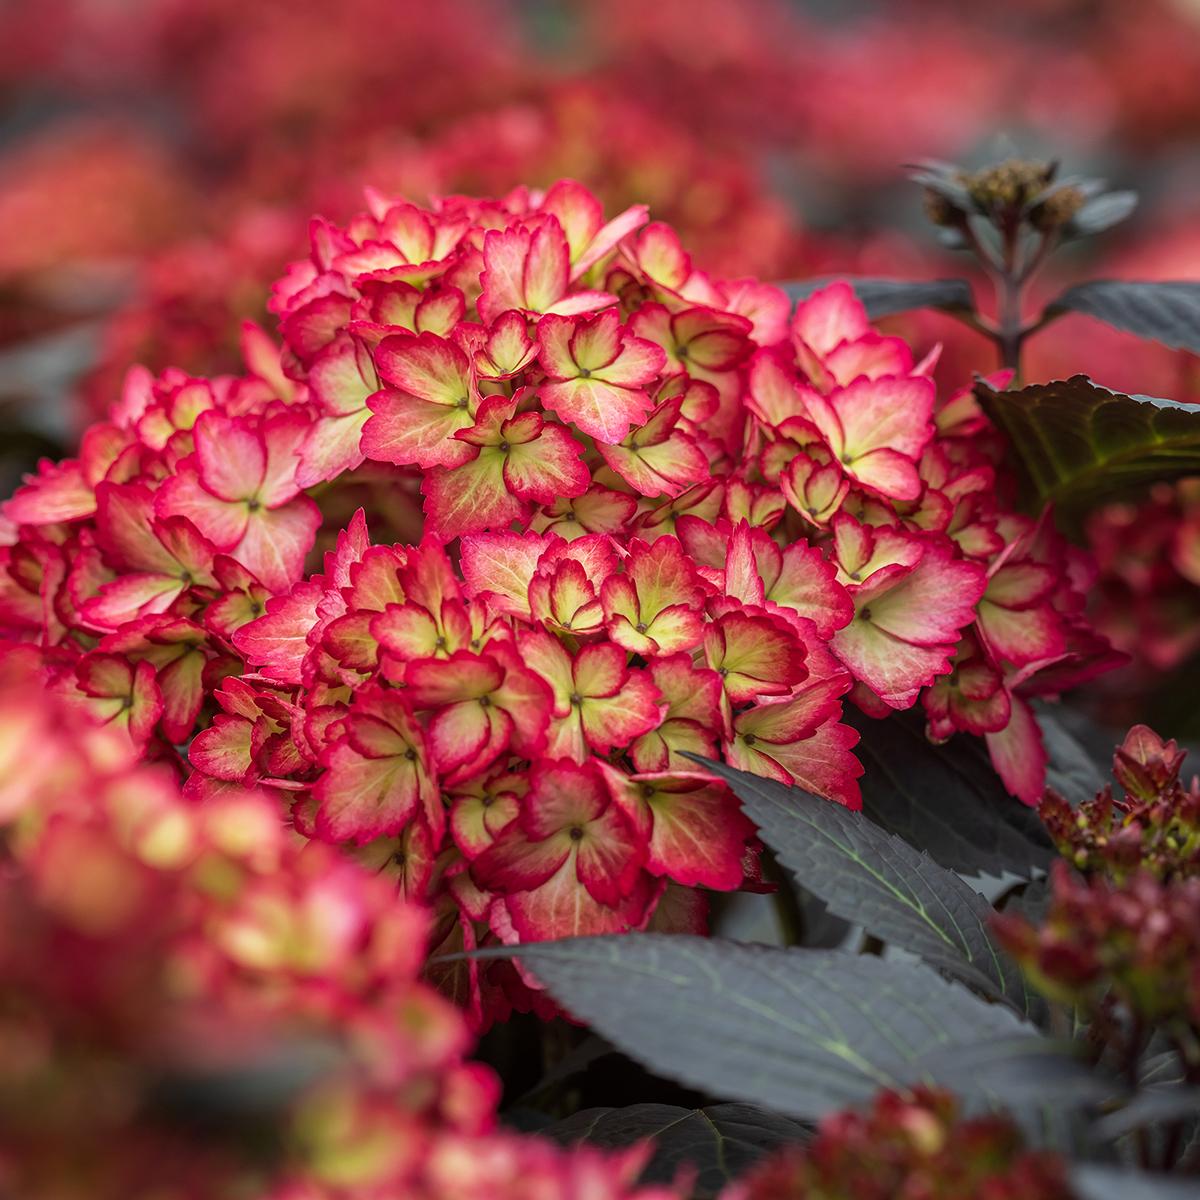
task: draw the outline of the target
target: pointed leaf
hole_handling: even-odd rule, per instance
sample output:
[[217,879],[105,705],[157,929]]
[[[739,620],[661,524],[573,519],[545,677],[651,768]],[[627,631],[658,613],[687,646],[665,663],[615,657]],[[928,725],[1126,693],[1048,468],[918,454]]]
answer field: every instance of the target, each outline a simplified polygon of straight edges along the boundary
[[1080,1200],[1194,1200],[1196,1192],[1196,1181],[1186,1179],[1127,1170],[1121,1168],[1086,1164],[1081,1164],[1074,1167],[1071,1173],[1071,1183]]
[[901,1088],[920,1079],[936,1082],[925,1062],[986,1038],[1018,1033],[1023,1026],[1008,1009],[989,1004],[920,963],[851,956],[832,951],[780,949],[714,941],[690,935],[632,934],[617,937],[589,938],[521,946],[515,952],[573,1015],[592,1024],[599,1033],[652,1069],[718,1096],[746,1099],[805,1119],[866,1100],[881,1087]]
[[1074,805],[1095,797],[1109,781],[1113,744],[1113,737],[1084,714],[1057,704],[1038,702],[1035,706],[1037,721],[1042,733],[1049,758],[1046,777],[1047,784]]
[[639,1177],[642,1184],[670,1184],[682,1168],[695,1172],[692,1195],[695,1200],[715,1198],[722,1189],[774,1149],[806,1141],[810,1132],[803,1126],[787,1118],[747,1104],[719,1104],[693,1110],[671,1105],[644,1103],[621,1108],[588,1108],[538,1131],[565,1146],[585,1143],[608,1149],[626,1148],[648,1138],[654,1141],[654,1155]]
[[1143,1088],[1125,1105],[1098,1121],[1094,1131],[1098,1139],[1114,1140],[1134,1130],[1168,1121],[1197,1118],[1200,1114],[1200,1087],[1172,1083]]
[[1123,1091],[1122,1084],[1101,1068],[1088,1064],[1085,1047],[1079,1042],[1060,1040],[1031,1032],[982,1038],[973,1046],[953,1049],[944,1059],[934,1056],[931,1069],[950,1091],[971,1090],[973,1094],[985,1097],[996,1107],[1010,1110],[1016,1119],[1036,1129],[1041,1110],[1051,1108],[1061,1114],[1064,1110],[1091,1108],[1110,1102]]
[[925,854],[856,813],[799,789],[711,762],[703,762],[705,769],[723,778],[743,802],[743,810],[801,885],[816,894],[837,915],[862,925],[868,933],[908,951],[1026,1016],[1043,1007],[1037,997],[1027,992],[1021,970],[994,943],[988,930],[992,907],[954,873],[936,864]]
[[861,782],[864,812],[879,824],[925,852],[942,865],[968,875],[1014,873],[1027,880],[1056,857],[1036,813],[1008,795],[983,752],[975,751],[968,740],[959,737],[937,747],[927,740],[921,717],[912,713],[897,714],[879,722],[850,709],[844,719],[863,735],[856,750],[866,770]]
[[1145,396],[1130,396],[1101,387],[1080,374],[1068,380],[1032,385],[1016,391],[994,391],[983,381],[976,382],[976,394],[988,415],[1006,434],[1015,457],[1026,497],[1032,504],[1047,501],[1079,503],[1092,502],[1129,489],[1200,472],[1200,408]]
[[787,283],[780,285],[792,300],[802,300],[839,279],[848,281],[863,304],[870,318],[875,319],[895,313],[921,308],[939,308],[949,310],[973,310],[974,304],[970,285],[965,279],[949,279],[921,281],[845,276],[829,276]]
[[1129,217],[1138,205],[1138,194],[1132,191],[1119,191],[1100,195],[1084,204],[1073,216],[1066,227],[1065,234],[1069,237],[1081,237],[1103,232]]
[[1118,280],[1091,280],[1071,287],[1049,305],[1045,315],[1050,318],[1072,312],[1085,314],[1119,329],[1163,344],[1171,348],[1200,352],[1200,282],[1182,281],[1142,282]]

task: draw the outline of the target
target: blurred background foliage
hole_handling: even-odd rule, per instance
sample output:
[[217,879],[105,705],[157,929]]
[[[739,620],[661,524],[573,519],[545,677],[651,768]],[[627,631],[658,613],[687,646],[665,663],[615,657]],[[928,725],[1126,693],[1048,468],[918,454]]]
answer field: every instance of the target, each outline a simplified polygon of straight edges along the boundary
[[[1062,160],[1067,171],[1101,175],[1142,195],[1137,214],[1112,234],[1064,253],[1040,285],[1048,296],[1080,277],[1200,279],[1200,1],[1185,0],[1022,0],[966,5],[954,0],[209,0],[4,0],[0,5],[0,493],[7,494],[39,456],[70,452],[85,424],[105,413],[131,363],[208,373],[236,370],[240,322],[265,319],[266,286],[285,261],[303,252],[306,218],[318,211],[342,221],[360,205],[362,184],[421,200],[445,192],[492,193],[572,175],[596,189],[611,210],[638,200],[677,226],[703,266],[722,274],[780,280],[839,272],[917,277],[964,273],[964,264],[937,248],[901,164],[930,157],[975,164],[1013,152]],[[1087,533],[1102,567],[1094,592],[1100,620],[1139,662],[1107,683],[1096,699],[1113,725],[1149,718],[1172,732],[1200,735],[1189,679],[1200,645],[1200,490],[1187,485],[1093,514]],[[1084,371],[1110,387],[1186,401],[1200,400],[1197,360],[1070,315],[1029,345],[1025,376],[1036,381]],[[889,322],[922,350],[942,340],[941,382],[958,386],[993,365],[989,346],[942,314],[918,313]]]

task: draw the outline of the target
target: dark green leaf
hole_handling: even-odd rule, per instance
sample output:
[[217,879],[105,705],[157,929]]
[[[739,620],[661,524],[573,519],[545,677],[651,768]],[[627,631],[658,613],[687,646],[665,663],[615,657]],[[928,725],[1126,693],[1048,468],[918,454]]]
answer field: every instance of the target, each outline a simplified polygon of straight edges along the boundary
[[1155,1046],[1162,1044],[1163,1040],[1159,1036],[1151,1044],[1150,1051],[1141,1064],[1139,1082],[1139,1086],[1144,1089],[1180,1084],[1184,1081],[1185,1075],[1177,1053],[1174,1049],[1155,1051]]
[[1200,472],[1200,407],[1110,391],[1081,375],[1062,381],[1031,385],[1020,390],[995,392],[983,381],[976,381],[976,394],[989,416],[1008,437],[1027,500],[1037,504],[1048,501],[1083,505],[1159,481]]
[[518,955],[567,1010],[654,1071],[721,1098],[749,1100],[803,1119],[867,1100],[880,1087],[903,1087],[921,1079],[938,1079],[926,1066],[931,1059],[988,1038],[1015,1034],[1025,1027],[1008,1008],[987,1003],[918,962],[851,956],[834,951],[774,949],[682,935],[628,934],[623,936],[573,939],[488,950],[482,956]]
[[767,1154],[781,1146],[805,1141],[809,1135],[807,1128],[790,1119],[747,1104],[728,1103],[693,1109],[661,1104],[639,1104],[624,1108],[593,1108],[582,1111],[541,1131],[565,1146],[583,1142],[609,1149],[624,1148],[649,1137],[655,1141],[654,1155],[640,1177],[643,1183],[670,1183],[684,1167],[696,1172],[694,1198],[700,1200],[713,1197]]
[[1127,1104],[1098,1122],[1095,1129],[1096,1136],[1103,1140],[1113,1140],[1133,1130],[1160,1122],[1200,1116],[1200,1088],[1175,1084],[1144,1088]]
[[940,226],[933,229],[934,236],[940,245],[951,250],[959,250],[967,248],[968,242],[962,230],[956,227]]
[[1114,280],[1093,280],[1071,287],[1047,306],[1045,316],[1052,317],[1072,312],[1085,314],[1126,332],[1162,343],[1172,348],[1200,352],[1200,281],[1141,282]]
[[963,279],[916,281],[846,276],[828,276],[780,285],[792,300],[803,300],[818,290],[840,280],[850,283],[872,319],[918,308],[935,308],[959,311],[972,311],[974,306],[970,285]]
[[929,855],[943,866],[972,877],[984,873],[998,876],[1007,871],[1026,879],[1047,866],[1056,855],[1035,812],[1012,798],[1004,789],[980,746],[959,736],[938,747],[928,742],[919,713],[900,713],[879,721],[851,708],[844,719],[863,734],[856,751],[866,770],[861,782],[866,815]]
[[1082,1056],[1082,1045],[1029,1034],[986,1039],[933,1062],[933,1070],[947,1090],[979,1097],[980,1103],[970,1105],[973,1110],[982,1107],[1005,1112],[1019,1125],[1030,1144],[1061,1149],[1080,1146],[1095,1110],[1121,1092],[1121,1085],[1088,1064]]
[[743,809],[800,884],[816,894],[837,914],[862,925],[868,933],[906,950],[1027,1016],[1040,1013],[1044,1006],[1037,996],[1027,991],[1021,969],[995,945],[987,929],[993,908],[957,875],[860,814],[798,789],[720,764],[697,759],[708,770],[722,777],[742,801]]
[[1036,702],[1035,709],[1048,756],[1047,783],[1074,806],[1091,799],[1109,782],[1109,765],[1112,759],[1113,742],[1111,737],[1082,714],[1058,704]]
[[1196,1200],[1197,1186],[1195,1180],[1187,1180],[1164,1175],[1145,1173],[1089,1164],[1079,1164],[1072,1169],[1071,1181],[1081,1200]]
[[1122,1095],[1122,1084],[1093,1067],[1082,1056],[1084,1047],[1074,1042],[1057,1040],[1032,1033],[1023,1034],[986,1039],[948,1055],[945,1060],[933,1059],[933,1069],[952,1091],[972,1090],[986,1095],[996,1103],[1017,1113],[1029,1108],[1051,1106],[1059,1109],[1088,1107]]
[[1008,913],[1023,916],[1033,924],[1040,924],[1048,911],[1052,897],[1047,877],[1021,886],[1019,894],[1012,894],[1004,901],[1003,910]]

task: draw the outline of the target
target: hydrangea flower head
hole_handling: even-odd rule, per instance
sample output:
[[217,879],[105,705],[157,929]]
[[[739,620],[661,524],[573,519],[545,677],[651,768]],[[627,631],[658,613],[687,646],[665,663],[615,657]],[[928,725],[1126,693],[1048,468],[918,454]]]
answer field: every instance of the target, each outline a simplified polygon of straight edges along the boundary
[[[842,719],[848,702],[876,717],[922,704],[932,737],[982,736],[1007,787],[1028,804],[1041,798],[1045,755],[1029,701],[1088,677],[1111,660],[1082,617],[1086,567],[1050,527],[1003,508],[1002,468],[961,396],[940,404],[929,371],[901,340],[874,332],[849,286],[835,283],[792,308],[778,288],[699,269],[676,232],[637,204],[611,218],[580,184],[564,180],[544,191],[519,188],[497,199],[444,196],[425,208],[370,192],[366,210],[342,225],[313,220],[308,257],[290,266],[271,291],[278,333],[246,329],[244,372],[212,379],[132,371],[110,417],[87,432],[78,459],[42,465],[4,509],[12,531],[0,554],[0,621],[10,637],[39,646],[50,687],[120,732],[139,755],[169,764],[196,800],[246,786],[268,791],[295,832],[382,866],[401,893],[435,910],[434,946],[449,949],[703,921],[704,895],[755,879],[756,840],[731,793],[685,754],[707,755],[858,808],[858,733]],[[452,966],[443,979],[481,1026],[510,1010],[546,1005],[533,983],[510,969]]]

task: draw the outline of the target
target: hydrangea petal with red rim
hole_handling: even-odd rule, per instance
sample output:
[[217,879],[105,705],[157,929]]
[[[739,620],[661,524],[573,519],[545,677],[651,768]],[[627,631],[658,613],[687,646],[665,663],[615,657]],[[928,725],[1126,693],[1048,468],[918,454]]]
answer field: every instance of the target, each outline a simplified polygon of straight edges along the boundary
[[430,822],[435,839],[440,838],[441,802],[430,766],[426,739],[403,692],[379,690],[359,693],[344,724],[343,733],[322,755],[323,772],[313,791],[318,807],[314,826],[321,837],[331,841],[361,844],[376,838],[397,835],[418,815]]
[[679,884],[725,891],[737,889],[743,881],[743,859],[747,843],[754,838],[754,825],[742,814],[737,799],[721,782],[696,772],[668,771],[627,775],[601,762],[613,796],[642,840],[647,844],[646,868],[651,874],[668,876]]

